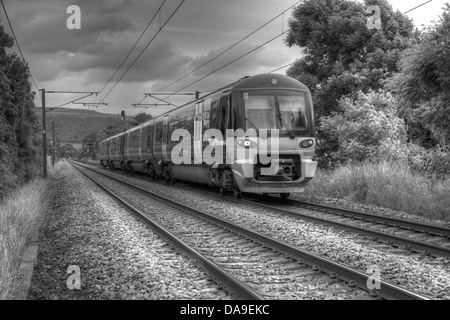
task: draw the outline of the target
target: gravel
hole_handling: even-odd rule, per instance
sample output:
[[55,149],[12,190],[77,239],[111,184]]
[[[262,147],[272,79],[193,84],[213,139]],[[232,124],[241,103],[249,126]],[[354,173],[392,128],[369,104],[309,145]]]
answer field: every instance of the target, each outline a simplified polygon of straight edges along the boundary
[[[119,206],[79,173],[67,164],[67,171],[64,177],[53,181],[53,193],[49,210],[46,220],[41,228],[39,252],[31,287],[29,299],[196,299],[230,299],[229,295],[218,288],[214,282],[207,280],[207,276],[199,269],[189,264],[189,259],[171,250],[170,245],[148,228],[139,220]],[[69,266],[79,266],[81,275],[81,289],[68,290],[67,283],[71,274],[67,273]]]
[[[254,245],[251,240],[245,240],[230,233],[228,235],[216,236],[224,231],[224,230],[194,216],[169,208],[165,205],[155,201],[148,197],[109,179],[94,173],[87,172],[103,184],[117,193],[125,200],[167,228],[179,238],[193,246],[207,256],[212,257],[215,262],[221,264],[237,278],[250,284],[269,299],[348,299],[367,298],[367,293],[361,290],[349,290],[348,286],[339,281],[333,281],[327,276],[320,273],[300,277],[291,277],[292,272],[283,269],[287,259],[282,255],[276,254],[267,249],[260,252],[262,247]],[[305,269],[297,264],[296,265],[299,270]],[[264,254],[270,256],[264,258]]]
[[162,195],[170,194],[172,198],[228,220],[235,222],[264,234],[321,255],[330,259],[350,266],[365,272],[371,266],[375,265],[380,268],[382,279],[404,287],[420,294],[427,295],[435,299],[450,299],[450,268],[448,259],[439,258],[429,262],[427,258],[419,255],[407,256],[390,253],[356,242],[355,237],[344,231],[288,217],[240,204],[234,204],[226,200],[222,201],[198,191],[184,190],[182,186],[175,187],[125,176],[121,174],[105,171],[111,174],[118,175],[123,179]]
[[299,194],[292,194],[290,198],[294,200],[298,200],[311,203],[330,206],[338,208],[354,210],[377,215],[393,218],[402,219],[410,221],[422,223],[429,224],[450,228],[450,222],[433,219],[405,212],[392,210],[390,209],[379,207],[373,205],[356,203],[342,199],[324,197],[322,196],[315,196]]

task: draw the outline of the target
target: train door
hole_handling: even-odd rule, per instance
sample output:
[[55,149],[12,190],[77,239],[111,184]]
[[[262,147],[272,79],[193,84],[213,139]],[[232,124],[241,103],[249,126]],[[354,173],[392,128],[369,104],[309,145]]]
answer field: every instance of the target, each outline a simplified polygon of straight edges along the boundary
[[203,120],[202,122],[203,114],[203,107],[204,101],[197,103],[195,107],[194,124],[194,164],[202,164],[203,162],[202,148],[203,136]]
[[165,115],[163,119],[163,132],[162,147],[163,159],[164,161],[168,161],[170,160],[167,154],[168,133],[168,115]]

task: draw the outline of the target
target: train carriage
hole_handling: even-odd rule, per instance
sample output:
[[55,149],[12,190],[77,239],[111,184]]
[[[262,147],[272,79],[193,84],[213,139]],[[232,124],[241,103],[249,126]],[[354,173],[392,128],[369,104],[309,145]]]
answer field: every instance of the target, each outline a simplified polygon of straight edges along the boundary
[[[313,159],[316,144],[312,101],[309,89],[296,80],[283,75],[263,74],[244,78],[237,82],[214,92],[193,102],[171,111],[126,132],[106,140],[109,144],[109,160],[116,168],[118,162],[126,170],[143,172],[170,180],[181,180],[207,184],[220,188],[221,192],[232,191],[238,197],[240,192],[257,193],[278,193],[285,197],[294,192],[302,192],[305,186],[314,176],[317,164]],[[214,158],[214,162],[205,161],[205,154]],[[211,135],[211,129],[215,130],[215,135]],[[182,144],[189,147],[179,149]],[[184,136],[180,138],[180,131]],[[263,159],[270,159],[268,163]]]

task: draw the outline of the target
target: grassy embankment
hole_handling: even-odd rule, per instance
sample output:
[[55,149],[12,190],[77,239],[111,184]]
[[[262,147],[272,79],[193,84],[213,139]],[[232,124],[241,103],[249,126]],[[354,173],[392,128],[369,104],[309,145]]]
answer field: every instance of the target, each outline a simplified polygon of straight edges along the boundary
[[[50,183],[42,179],[37,179],[30,182],[8,196],[0,205],[0,300],[8,299],[15,289],[14,286],[23,253],[35,225],[44,218],[48,205],[48,201],[50,189],[49,187]],[[50,176],[60,176],[62,167],[59,163],[54,169],[49,170]]]
[[373,205],[410,213],[433,219],[438,219],[450,222],[450,179],[444,180],[431,179],[411,171],[407,165],[383,162],[376,164],[367,163],[342,167],[334,171],[319,171],[307,190],[305,194],[312,195],[345,199],[354,202]]

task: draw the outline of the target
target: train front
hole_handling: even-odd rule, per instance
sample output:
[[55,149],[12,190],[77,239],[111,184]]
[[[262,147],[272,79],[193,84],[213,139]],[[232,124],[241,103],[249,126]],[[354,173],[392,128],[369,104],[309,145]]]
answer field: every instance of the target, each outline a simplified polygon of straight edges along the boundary
[[[233,150],[227,146],[227,156],[234,152],[234,164],[231,165],[235,182],[241,192],[258,193],[278,193],[285,197],[292,193],[303,192],[306,184],[314,177],[318,162],[313,161],[316,143],[313,107],[310,91],[306,86],[294,79],[283,75],[264,74],[248,78],[238,83],[231,91],[231,117],[234,129],[242,129],[241,134],[236,130],[234,139]],[[242,131],[257,133],[253,136],[249,134],[242,136]]]

